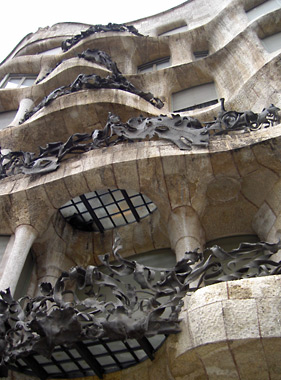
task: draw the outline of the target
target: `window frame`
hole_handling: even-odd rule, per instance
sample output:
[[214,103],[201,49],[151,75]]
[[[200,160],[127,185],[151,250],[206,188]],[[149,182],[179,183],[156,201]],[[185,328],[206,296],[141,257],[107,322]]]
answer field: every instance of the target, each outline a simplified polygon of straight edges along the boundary
[[[10,111],[6,111],[0,112],[0,130],[2,130],[10,125],[15,118],[17,114],[18,110],[12,110]],[[3,119],[7,119],[6,120],[8,119],[8,123],[7,124],[3,122]],[[4,116],[2,119],[1,115],[3,115]],[[5,118],[4,114],[6,114],[6,118]],[[11,115],[12,115],[12,117],[8,116]],[[7,115],[8,114],[10,115]]]
[[[162,68],[157,68],[157,67],[159,64],[168,63],[168,67],[172,66],[171,65],[171,58],[170,56],[166,56],[166,57],[156,59],[152,61],[147,62],[138,66],[137,68],[137,72],[141,74],[142,73],[151,72],[155,72],[163,69],[166,68],[167,67]],[[147,69],[150,69],[150,68],[152,69],[147,71]]]
[[185,24],[180,24],[182,25],[172,27],[171,25],[166,27],[168,28],[168,29],[158,34],[158,37],[162,37],[174,35],[174,34],[186,32],[188,30],[189,30],[188,26],[185,22]]
[[[171,94],[171,104],[172,112],[182,112],[191,111],[196,109],[200,109],[213,105],[217,104],[219,101],[219,95],[216,88],[215,82],[207,82],[209,83],[204,83],[180,90]],[[216,94],[216,98],[209,97],[211,98],[204,101],[193,104],[188,105],[188,101],[186,107],[180,108],[175,107],[175,103],[177,103],[177,101],[175,101],[175,97],[174,95],[182,93],[184,97],[185,96],[188,97],[188,96],[192,97],[192,89],[196,89],[197,88],[200,92],[200,87],[203,92],[206,92],[206,86],[207,86],[212,90],[209,92],[213,92]],[[190,90],[190,95],[188,95],[188,90]],[[213,89],[209,86],[212,85]],[[186,92],[186,94],[183,93]],[[205,86],[205,91],[204,89]]]
[[47,55],[45,56],[54,55],[59,55],[63,53],[63,51],[61,47],[62,46],[55,46],[57,47],[49,48],[51,49],[41,51],[36,54],[39,55]]
[[[266,0],[261,3],[249,9],[245,10],[245,12],[248,18],[248,22],[250,23],[269,13],[273,12],[279,9],[278,7],[276,8],[274,4],[279,4],[280,9],[281,7],[281,0]],[[267,3],[271,3],[272,5],[267,11],[267,9],[265,5]],[[264,8],[264,11],[261,12],[262,8]],[[256,12],[258,14],[255,16]]]
[[[4,77],[0,83],[0,89],[16,89],[21,88],[30,87],[35,84],[35,82],[38,76],[37,74],[25,74],[13,73],[9,73]],[[6,87],[10,80],[13,79],[19,79],[17,78],[21,78],[21,79],[19,83],[16,87],[12,88],[8,88]],[[34,81],[32,85],[30,86],[23,86],[24,82],[27,79],[34,79]]]
[[[281,49],[281,31],[274,33],[263,38],[260,38],[260,40],[265,50],[270,54],[275,52]],[[280,41],[279,46],[276,48],[272,49],[272,46],[275,46],[274,41],[275,38],[276,38],[277,41]],[[280,39],[277,39],[279,38],[274,36],[280,35]]]
[[204,58],[206,58],[209,54],[209,50],[195,50],[197,51],[193,51],[194,59],[197,60]]

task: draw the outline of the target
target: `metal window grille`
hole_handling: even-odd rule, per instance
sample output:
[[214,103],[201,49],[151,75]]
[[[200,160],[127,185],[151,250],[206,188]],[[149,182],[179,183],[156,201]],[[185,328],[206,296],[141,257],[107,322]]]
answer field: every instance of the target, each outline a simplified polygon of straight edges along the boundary
[[72,378],[97,375],[101,379],[104,374],[124,369],[137,364],[147,359],[153,360],[155,351],[162,345],[166,338],[166,336],[162,334],[150,338],[134,339],[128,339],[124,341],[105,339],[100,339],[93,341],[86,341],[77,343],[71,346],[61,345],[54,350],[50,358],[35,354],[15,361],[16,362],[8,367],[12,370],[23,373],[30,376],[38,376],[41,380],[49,378]]
[[84,194],[71,200],[61,207],[59,211],[66,220],[76,228],[82,230],[103,232],[106,230],[126,225],[131,223],[138,222],[143,218],[152,213],[156,208],[155,204],[145,195],[132,191],[128,191],[117,189],[107,189]]

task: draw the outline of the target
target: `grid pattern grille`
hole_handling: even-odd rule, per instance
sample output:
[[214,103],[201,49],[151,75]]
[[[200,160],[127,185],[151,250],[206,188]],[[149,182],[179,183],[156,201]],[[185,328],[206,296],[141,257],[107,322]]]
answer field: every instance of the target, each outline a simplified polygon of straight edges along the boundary
[[148,358],[153,360],[155,351],[162,345],[166,338],[166,336],[162,334],[150,338],[134,339],[128,339],[125,341],[105,339],[98,339],[94,341],[88,341],[80,342],[70,347],[63,345],[56,347],[50,358],[35,354],[35,355],[20,359],[8,367],[12,370],[32,376],[36,376],[43,380],[49,378],[72,378],[97,375],[101,379],[104,374],[121,370],[137,364]]
[[132,191],[128,191],[117,189],[107,189],[84,194],[72,199],[60,208],[60,212],[65,219],[76,228],[82,230],[103,232],[107,230],[126,225],[131,223],[138,222],[143,218],[153,212],[156,208],[155,204],[145,195]]

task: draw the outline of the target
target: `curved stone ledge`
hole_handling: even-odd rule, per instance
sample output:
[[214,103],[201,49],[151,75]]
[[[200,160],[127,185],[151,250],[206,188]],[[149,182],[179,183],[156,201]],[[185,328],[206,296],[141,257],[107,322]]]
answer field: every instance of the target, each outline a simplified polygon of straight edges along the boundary
[[58,67],[54,68],[52,72],[45,77],[43,75],[41,80],[39,76],[40,82],[36,85],[39,86],[45,83],[45,95],[47,95],[53,90],[58,87],[65,85],[66,83],[70,83],[74,81],[79,74],[95,74],[104,77],[111,74],[111,72],[102,66],[77,57],[76,57],[61,61],[61,63]]
[[[184,373],[184,359],[186,363],[186,370],[188,374],[196,357],[201,363],[201,367],[206,373],[202,379],[207,379],[211,376],[216,376],[216,379],[231,378],[238,378],[238,374],[244,379],[270,379],[280,373],[281,365],[277,355],[271,355],[281,345],[281,325],[279,319],[279,312],[281,301],[280,276],[270,276],[220,283],[197,290],[186,302],[186,308],[182,313],[183,320],[182,333],[174,337],[170,337],[167,343],[167,351],[171,355],[173,346],[176,352],[169,360],[171,371],[174,376],[180,372]],[[255,356],[255,365],[249,365]],[[172,340],[172,348],[168,347]]]
[[[252,224],[259,209],[270,194],[271,189],[279,183],[281,169],[280,146],[281,142],[279,126],[252,133],[260,135],[261,142],[248,136],[249,145],[242,147],[238,145],[238,139],[233,143],[231,139],[220,140],[220,145],[217,150],[203,148],[183,151],[172,145],[158,141],[119,144],[115,146],[93,150],[62,162],[61,167],[56,171],[39,176],[17,175],[1,180],[0,195],[0,204],[4,216],[0,223],[0,231],[5,231],[9,225],[13,226],[23,223],[34,225],[34,223],[45,225],[58,208],[69,200],[83,193],[106,188],[124,188],[142,192],[148,196],[158,207],[163,222],[167,222],[171,211],[178,207],[189,205],[198,213],[208,241],[220,236],[235,234],[254,233]],[[224,193],[227,182],[237,184],[234,196]],[[32,207],[33,196],[40,189],[41,207]],[[184,190],[184,195],[176,190],[178,185]],[[260,178],[263,178],[263,187],[258,185]],[[269,131],[276,133],[275,137],[269,135]],[[216,196],[211,196],[215,190]],[[276,187],[275,192],[279,191]]]
[[15,150],[36,151],[40,145],[43,146],[48,143],[58,141],[66,141],[70,135],[78,132],[85,133],[91,133],[95,129],[101,129],[105,126],[109,112],[119,115],[122,120],[126,121],[132,117],[141,114],[145,116],[157,116],[162,112],[138,96],[121,90],[102,89],[94,90],[83,90],[63,96],[54,100],[48,107],[44,107],[33,115],[29,120],[18,126],[11,126],[0,131],[1,147]]
[[[193,379],[208,380],[212,379],[221,380],[229,379],[234,380],[278,379],[281,371],[281,366],[279,354],[281,345],[281,330],[278,318],[280,306],[280,276],[272,276],[268,278],[264,277],[218,284],[209,286],[196,291],[190,298],[189,302],[191,310],[187,307],[182,313],[184,320],[181,324],[182,331],[176,335],[171,335],[157,353],[153,362],[146,361],[134,367],[116,373],[104,375],[104,380],[124,380],[128,378],[154,380],[160,378],[164,380],[182,380]],[[268,326],[269,334],[264,330],[263,326]],[[94,380],[96,377],[87,377],[86,380]],[[231,292],[235,289],[236,296]],[[226,289],[230,291],[229,296]]]

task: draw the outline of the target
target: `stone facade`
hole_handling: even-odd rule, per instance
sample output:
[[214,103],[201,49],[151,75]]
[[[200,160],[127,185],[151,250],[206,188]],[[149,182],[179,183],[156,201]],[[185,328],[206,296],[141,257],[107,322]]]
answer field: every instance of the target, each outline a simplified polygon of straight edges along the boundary
[[[122,143],[89,151],[64,160],[56,171],[43,174],[15,174],[0,180],[0,235],[12,236],[1,261],[0,288],[15,290],[27,256],[32,247],[35,264],[28,291],[32,297],[38,294],[38,284],[44,281],[54,282],[61,272],[75,266],[99,265],[98,255],[109,251],[116,231],[111,229],[103,233],[79,231],[67,223],[59,212],[59,208],[70,200],[82,194],[105,189],[125,189],[137,191],[149,197],[158,209],[139,222],[117,228],[123,244],[122,256],[126,257],[163,248],[171,248],[179,261],[187,250],[203,249],[207,242],[225,237],[241,235],[257,235],[261,241],[275,242],[280,238],[281,224],[281,124],[275,122],[273,126],[253,131],[242,130],[211,136],[208,146],[193,146],[191,150],[181,150],[172,143],[160,139]],[[40,82],[29,87],[0,89],[0,112],[17,111],[13,121],[0,131],[2,155],[8,150],[39,153],[39,147],[55,141],[65,142],[74,133],[90,133],[105,126],[109,112],[118,115],[123,123],[141,114],[150,117],[173,113],[173,94],[208,83],[214,83],[218,98],[224,98],[226,110],[260,112],[271,104],[280,107],[280,47],[269,53],[263,45],[263,39],[281,32],[281,11],[279,3],[253,20],[249,20],[249,12],[262,4],[261,0],[190,0],[166,12],[126,24],[134,26],[143,36],[124,31],[97,32],[83,39],[65,52],[55,50],[53,54],[42,54],[87,29],[89,25],[69,23],[61,23],[38,31],[24,38],[0,67],[0,78],[13,74],[35,75]],[[279,354],[281,335],[279,318],[280,306],[280,279],[278,275],[215,284],[199,289],[190,297],[186,297],[182,314],[181,333],[169,337],[157,353],[154,361],[147,360],[133,367],[105,375],[106,380],[147,379],[151,380],[232,379],[279,379],[281,372]],[[111,72],[102,65],[77,57],[87,49],[98,49],[108,54],[125,77],[138,89],[151,93],[165,103],[161,110],[134,93],[114,88],[84,89],[58,97],[22,123],[23,116],[55,89],[71,84],[79,74],[96,74],[105,79]],[[221,110],[220,103],[180,112],[181,116],[197,118],[202,124],[214,120]],[[170,57],[169,66],[157,70],[157,60]],[[24,375],[11,372],[10,379],[25,379]],[[141,72],[141,66],[148,63],[153,71]],[[204,58],[196,59],[194,53],[206,51]]]

